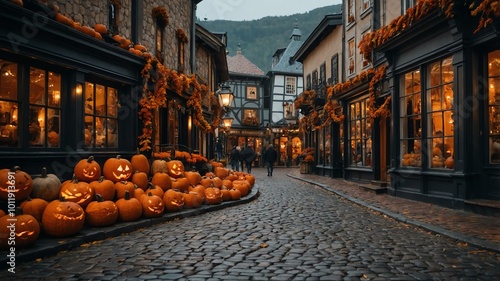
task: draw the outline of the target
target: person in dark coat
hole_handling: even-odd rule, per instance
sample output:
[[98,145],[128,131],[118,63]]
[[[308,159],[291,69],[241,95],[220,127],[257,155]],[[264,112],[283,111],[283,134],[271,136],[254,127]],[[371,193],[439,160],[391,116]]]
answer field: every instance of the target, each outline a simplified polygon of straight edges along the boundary
[[251,146],[247,146],[246,148],[242,150],[241,155],[245,163],[247,170],[248,173],[251,173],[251,170],[252,164],[255,159],[256,155],[254,151]]
[[240,148],[239,146],[235,146],[230,154],[229,161],[233,170],[236,171],[240,170],[239,169],[240,155]]
[[265,162],[267,166],[268,174],[268,176],[272,176],[274,166],[274,162],[276,162],[278,156],[277,153],[272,144],[269,144],[268,149],[264,152],[263,159]]

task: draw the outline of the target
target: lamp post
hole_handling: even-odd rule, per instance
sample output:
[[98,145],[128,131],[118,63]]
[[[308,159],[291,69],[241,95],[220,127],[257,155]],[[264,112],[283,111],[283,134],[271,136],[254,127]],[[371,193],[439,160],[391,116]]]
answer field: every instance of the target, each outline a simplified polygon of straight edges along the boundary
[[227,146],[227,139],[226,132],[228,132],[231,126],[234,119],[229,116],[230,108],[234,98],[234,95],[230,87],[230,86],[224,84],[216,93],[217,95],[219,106],[221,106],[224,117],[222,119],[223,125],[220,131],[224,137],[224,148],[228,147]]

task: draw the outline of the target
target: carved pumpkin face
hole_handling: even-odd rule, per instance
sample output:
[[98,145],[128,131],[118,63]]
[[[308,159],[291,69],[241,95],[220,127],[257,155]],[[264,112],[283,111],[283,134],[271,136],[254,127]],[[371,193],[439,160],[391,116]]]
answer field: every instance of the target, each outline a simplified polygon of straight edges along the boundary
[[87,159],[83,159],[78,162],[74,169],[74,173],[76,178],[80,181],[91,182],[99,179],[101,175],[101,168],[99,164],[95,161],[93,156],[91,156]]
[[173,189],[170,189],[165,192],[163,196],[163,200],[168,211],[177,211],[181,210],[185,203],[184,197],[182,193],[177,190]]
[[[15,195],[14,199],[17,201],[22,201],[28,198],[33,189],[33,181],[30,175],[23,171],[17,166],[16,166],[11,169],[4,169],[0,170],[0,199],[7,201],[9,197],[9,192]],[[8,188],[14,185],[14,189]]]
[[120,158],[119,154],[116,158],[110,158],[104,163],[103,172],[105,178],[115,182],[123,181],[127,181],[131,177],[132,173],[132,166],[130,162],[126,159]]
[[72,181],[63,185],[60,191],[60,196],[64,197],[68,201],[74,202],[84,208],[93,200],[94,196],[94,191],[88,183],[81,181],[75,180]]
[[[40,233],[40,226],[37,220],[33,216],[26,214],[19,214],[13,218],[10,216],[3,216],[0,220],[0,246],[2,249],[6,249],[10,247],[8,243],[9,239],[8,239],[11,235],[15,234],[15,246],[21,248],[29,245],[35,242],[38,237]],[[15,229],[7,228],[13,224],[15,224]]]
[[163,200],[159,197],[149,192],[148,194],[141,197],[141,202],[143,210],[143,215],[148,218],[157,217],[161,216],[163,214],[165,207]]
[[85,220],[85,214],[83,208],[75,202],[56,200],[54,200],[47,205],[42,217],[42,224],[43,224],[45,233],[54,237],[64,237],[73,235],[79,232],[83,227]]
[[210,187],[205,189],[205,199],[207,203],[212,205],[215,204],[220,204],[222,201],[222,195],[221,191],[217,188]]
[[172,160],[167,162],[168,173],[171,177],[176,178],[183,177],[184,175],[184,165],[181,161],[177,160]]

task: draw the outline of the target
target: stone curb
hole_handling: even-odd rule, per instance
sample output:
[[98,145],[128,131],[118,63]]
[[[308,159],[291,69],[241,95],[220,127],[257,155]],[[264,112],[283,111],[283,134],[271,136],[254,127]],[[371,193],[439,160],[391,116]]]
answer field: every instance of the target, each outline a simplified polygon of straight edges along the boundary
[[[83,244],[118,236],[122,234],[129,233],[139,229],[166,222],[198,215],[212,211],[218,210],[250,202],[259,197],[260,193],[258,184],[256,183],[248,195],[239,200],[223,202],[217,205],[204,205],[195,209],[188,209],[177,212],[170,213],[166,213],[162,216],[157,218],[143,218],[133,222],[120,222],[111,226],[98,228],[92,228],[86,227],[75,236],[64,238],[54,238],[46,236],[42,234],[35,243],[30,248],[16,250],[15,255],[15,264],[22,262],[33,261],[39,258],[43,258],[57,254],[57,253],[79,247]],[[5,250],[0,252],[0,269],[7,268],[10,257],[6,257],[9,253]]]
[[430,224],[409,218],[401,214],[392,212],[370,204],[364,201],[336,190],[327,185],[292,175],[287,174],[288,177],[315,185],[346,199],[354,203],[385,215],[401,222],[415,226],[424,229],[433,233],[445,236],[474,246],[480,248],[491,251],[500,253],[500,244],[477,238],[460,233],[448,230],[435,225]]

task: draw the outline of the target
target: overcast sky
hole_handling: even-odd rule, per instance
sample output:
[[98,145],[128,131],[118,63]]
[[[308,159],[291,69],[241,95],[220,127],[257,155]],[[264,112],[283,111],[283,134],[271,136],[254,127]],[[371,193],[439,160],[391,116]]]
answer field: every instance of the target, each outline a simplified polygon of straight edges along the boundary
[[225,20],[239,21],[259,19],[268,16],[283,16],[308,12],[316,8],[337,4],[341,4],[343,0],[204,0],[197,5],[197,17],[204,21],[205,17],[208,20],[216,20],[220,19]]

